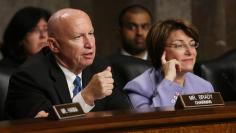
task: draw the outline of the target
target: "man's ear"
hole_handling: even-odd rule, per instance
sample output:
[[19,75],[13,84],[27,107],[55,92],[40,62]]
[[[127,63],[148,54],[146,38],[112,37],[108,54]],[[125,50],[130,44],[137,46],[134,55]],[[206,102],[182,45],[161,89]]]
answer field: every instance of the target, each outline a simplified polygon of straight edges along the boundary
[[48,38],[48,43],[50,50],[54,53],[59,53],[59,48],[58,50],[59,44],[55,38],[51,37]]

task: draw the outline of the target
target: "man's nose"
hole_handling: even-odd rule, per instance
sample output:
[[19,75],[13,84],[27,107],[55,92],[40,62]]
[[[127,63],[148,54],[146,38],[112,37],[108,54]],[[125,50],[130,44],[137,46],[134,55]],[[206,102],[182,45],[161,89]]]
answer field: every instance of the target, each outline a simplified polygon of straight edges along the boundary
[[143,33],[143,30],[141,26],[137,26],[136,31],[137,34],[140,35]]
[[136,30],[136,34],[139,35],[143,35],[145,31],[144,27],[140,25],[138,26],[137,26]]
[[91,40],[89,36],[87,35],[85,35],[84,38],[84,44],[86,48],[91,48],[92,46]]

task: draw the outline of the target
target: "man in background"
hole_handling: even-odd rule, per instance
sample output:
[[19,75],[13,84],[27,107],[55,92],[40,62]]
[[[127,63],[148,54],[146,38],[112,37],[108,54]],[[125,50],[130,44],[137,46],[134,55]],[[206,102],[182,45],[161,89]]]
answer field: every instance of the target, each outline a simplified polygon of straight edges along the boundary
[[124,92],[123,88],[127,82],[131,80],[142,73],[151,66],[149,60],[147,60],[148,58],[148,53],[147,53],[145,40],[148,32],[151,26],[152,18],[152,17],[148,9],[140,5],[132,5],[127,7],[123,10],[122,11],[119,16],[119,29],[122,42],[121,48],[119,52],[112,55],[108,56],[108,60],[109,60],[112,67],[112,71],[114,80],[117,88],[126,95],[126,92]]
[[119,29],[122,41],[121,51],[120,51],[122,55],[134,56],[135,57],[142,59],[147,60],[148,56],[148,54],[146,48],[146,42],[145,42],[147,34],[151,26],[152,20],[152,16],[149,10],[146,8],[140,5],[131,5],[122,10],[119,16]]

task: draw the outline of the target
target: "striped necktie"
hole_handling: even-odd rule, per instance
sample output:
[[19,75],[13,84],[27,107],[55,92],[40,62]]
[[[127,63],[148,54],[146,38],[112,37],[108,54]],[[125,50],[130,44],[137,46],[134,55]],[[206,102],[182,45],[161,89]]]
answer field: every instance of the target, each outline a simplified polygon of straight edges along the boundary
[[77,95],[82,89],[81,82],[81,78],[78,76],[77,75],[73,83],[75,86],[74,90],[73,91],[73,97]]

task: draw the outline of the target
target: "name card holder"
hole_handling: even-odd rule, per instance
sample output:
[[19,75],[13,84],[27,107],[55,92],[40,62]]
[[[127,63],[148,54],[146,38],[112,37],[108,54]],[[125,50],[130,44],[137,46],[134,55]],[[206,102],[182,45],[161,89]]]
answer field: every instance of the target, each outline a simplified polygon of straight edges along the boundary
[[54,112],[56,115],[57,119],[66,119],[80,116],[85,115],[85,114],[79,103],[69,103],[67,104],[54,105],[53,108]]
[[212,93],[207,93],[193,94],[179,95],[176,103],[175,108],[194,108],[199,107],[216,106],[220,106],[224,105],[224,102],[222,97],[220,93],[221,92],[214,92]]

